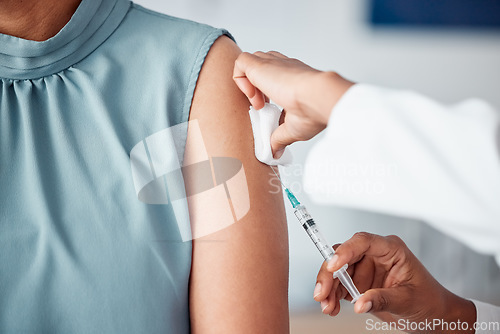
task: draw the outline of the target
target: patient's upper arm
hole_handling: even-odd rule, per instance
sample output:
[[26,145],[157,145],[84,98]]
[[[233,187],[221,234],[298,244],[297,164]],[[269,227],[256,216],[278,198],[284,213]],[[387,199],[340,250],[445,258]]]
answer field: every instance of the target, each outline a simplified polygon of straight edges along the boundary
[[[220,37],[210,51],[200,74],[191,109],[190,120],[197,121],[209,157],[228,157],[230,175],[234,175],[232,162],[241,162],[246,178],[246,185],[239,180],[233,184],[226,184],[217,195],[208,199],[217,203],[208,210],[202,200],[191,199],[189,203],[193,229],[206,232],[218,217],[227,220],[229,203],[230,212],[235,222],[213,233],[194,235],[193,244],[193,257],[190,287],[190,307],[192,331],[198,333],[288,333],[288,236],[281,191],[272,180],[272,172],[270,167],[262,164],[255,159],[253,151],[253,140],[248,113],[249,103],[233,83],[232,76],[234,62],[240,51],[228,37]],[[196,144],[186,147],[186,159],[196,155]],[[212,159],[212,167],[221,168],[218,164],[224,161]],[[188,139],[195,131],[195,127],[190,125]]]

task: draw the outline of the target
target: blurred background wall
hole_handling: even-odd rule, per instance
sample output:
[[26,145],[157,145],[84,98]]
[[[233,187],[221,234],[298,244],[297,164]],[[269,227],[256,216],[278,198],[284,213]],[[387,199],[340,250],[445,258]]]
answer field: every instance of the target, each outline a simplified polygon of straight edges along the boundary
[[[375,26],[370,23],[370,0],[260,0],[246,1],[224,0],[136,0],[143,6],[165,13],[228,29],[233,34],[242,50],[252,52],[259,50],[276,50],[323,70],[334,70],[353,80],[392,87],[413,89],[445,103],[454,103],[470,97],[483,98],[500,110],[500,29],[470,28]],[[381,234],[398,234],[410,247],[439,281],[454,292],[463,296],[500,304],[500,272],[492,257],[478,254],[461,244],[421,222],[395,217],[334,207],[315,206],[301,190],[302,166],[312,142],[297,143],[292,146],[296,164],[282,170],[283,178],[310,210],[324,230],[327,238],[332,243],[342,242],[358,231],[363,230]],[[323,261],[295,219],[290,209],[288,213],[290,237],[290,303],[293,314],[313,311],[319,315],[320,309],[312,297],[316,273]],[[353,308],[345,303],[346,310]]]

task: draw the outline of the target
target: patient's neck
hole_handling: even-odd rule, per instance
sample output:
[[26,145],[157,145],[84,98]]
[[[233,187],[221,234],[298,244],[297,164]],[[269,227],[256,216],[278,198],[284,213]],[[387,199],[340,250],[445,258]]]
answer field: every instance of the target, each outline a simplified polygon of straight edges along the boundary
[[78,6],[81,0],[0,0],[0,33],[6,34],[25,39],[39,41],[47,40],[57,34],[64,26],[68,22]]

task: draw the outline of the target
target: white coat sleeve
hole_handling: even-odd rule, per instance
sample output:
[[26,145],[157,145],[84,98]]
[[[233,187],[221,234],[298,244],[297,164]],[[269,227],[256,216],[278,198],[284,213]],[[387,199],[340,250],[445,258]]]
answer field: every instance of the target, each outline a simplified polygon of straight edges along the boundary
[[476,308],[477,317],[476,324],[476,330],[475,334],[500,334],[500,307],[473,300]]
[[500,266],[500,154],[499,141],[500,119],[498,112],[485,102],[475,99],[451,106],[446,106],[413,92],[396,90],[357,83],[346,93],[333,109],[328,126],[323,136],[311,150],[306,161],[304,177],[304,188],[313,200],[321,204],[331,204],[391,214],[423,220],[466,244],[478,252],[494,255]]

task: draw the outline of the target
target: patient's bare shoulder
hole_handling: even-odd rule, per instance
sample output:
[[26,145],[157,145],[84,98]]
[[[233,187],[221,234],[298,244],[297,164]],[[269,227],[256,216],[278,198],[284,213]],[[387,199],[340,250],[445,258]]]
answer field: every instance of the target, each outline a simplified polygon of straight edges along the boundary
[[[234,61],[241,52],[237,45],[227,36],[221,36],[214,44],[207,56],[198,80],[191,109],[190,120],[197,119],[207,134],[205,142],[210,155],[230,152],[236,154],[244,147],[249,149],[253,143],[247,139],[252,138],[251,127],[239,124],[250,124],[248,115],[249,103],[233,82],[232,76]],[[239,156],[248,161],[250,149]]]

